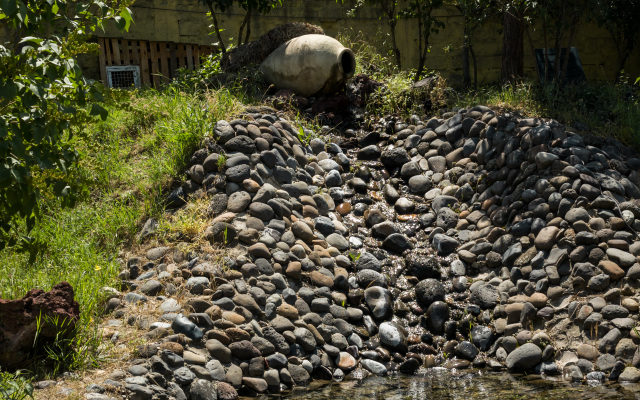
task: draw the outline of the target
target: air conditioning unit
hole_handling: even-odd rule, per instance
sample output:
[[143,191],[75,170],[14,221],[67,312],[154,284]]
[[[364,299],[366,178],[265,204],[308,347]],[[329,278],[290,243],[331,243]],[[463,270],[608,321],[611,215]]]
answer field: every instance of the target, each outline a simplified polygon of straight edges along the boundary
[[107,66],[106,69],[107,73],[108,85],[111,88],[136,88],[140,87],[140,71],[139,66]]

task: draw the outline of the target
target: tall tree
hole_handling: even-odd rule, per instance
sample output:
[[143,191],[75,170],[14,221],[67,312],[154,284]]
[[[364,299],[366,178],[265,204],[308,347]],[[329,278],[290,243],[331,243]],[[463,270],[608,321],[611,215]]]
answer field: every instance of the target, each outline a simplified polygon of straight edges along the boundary
[[463,65],[463,84],[465,88],[471,87],[470,56],[473,64],[473,75],[474,89],[477,90],[478,83],[477,76],[477,61],[475,53],[473,49],[473,35],[476,29],[481,26],[492,16],[496,13],[495,0],[454,0],[450,3],[457,8],[464,18],[463,27],[462,61]]
[[223,54],[226,53],[226,47],[222,38],[221,34],[222,30],[219,25],[216,15],[216,11],[220,12],[224,12],[228,9],[233,5],[234,0],[198,0],[201,1],[209,8],[209,15],[212,19],[213,25],[214,30],[218,39],[218,43],[220,47]]
[[637,45],[640,38],[640,30],[638,26],[638,20],[640,17],[640,1],[636,0],[598,0],[595,9],[595,20],[610,33],[614,41],[618,55],[618,70],[614,82],[618,82],[625,65],[631,54]]
[[444,28],[444,23],[433,15],[433,11],[443,6],[445,0],[410,0],[408,6],[399,13],[402,18],[413,19],[417,19],[418,29],[418,52],[419,56],[418,65],[414,79],[416,81],[420,80],[425,70],[426,58],[429,48],[429,41],[432,33],[439,33],[439,29]]
[[[252,14],[256,13],[265,15],[270,13],[274,9],[280,5],[282,5],[282,0],[238,0],[238,5],[245,10],[245,16],[239,29],[238,42],[238,46],[245,44],[249,41],[250,33],[250,22]],[[247,28],[244,42],[242,38],[245,27]]]
[[525,22],[525,15],[528,3],[528,0],[502,0],[501,5],[503,16],[503,25],[502,29],[503,35],[503,44],[501,74],[501,80],[503,84],[513,83],[519,79],[524,75],[524,44]]

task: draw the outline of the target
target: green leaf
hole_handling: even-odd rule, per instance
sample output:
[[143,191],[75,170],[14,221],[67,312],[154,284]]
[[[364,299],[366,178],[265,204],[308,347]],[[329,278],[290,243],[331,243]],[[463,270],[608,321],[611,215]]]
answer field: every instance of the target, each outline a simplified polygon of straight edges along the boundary
[[0,182],[1,182],[10,178],[11,177],[11,173],[10,169],[3,167],[5,166],[0,165]]
[[12,99],[16,96],[17,92],[17,87],[13,81],[7,81],[0,85],[0,96],[8,100]]
[[29,89],[33,94],[42,100],[43,99],[45,94],[44,92],[44,88],[40,85],[35,85],[31,84]]
[[22,23],[27,24],[28,22],[28,10],[24,3],[22,1],[18,1],[19,10],[18,14],[18,18]]
[[8,16],[12,16],[18,9],[18,5],[16,1],[12,0],[0,0],[0,8],[3,12],[5,14]]
[[44,39],[36,37],[31,36],[27,36],[20,41],[20,43],[30,42],[34,42],[40,44],[44,41]]
[[[122,12],[121,10],[120,17],[124,19],[126,23],[125,22],[124,30],[129,31],[129,28],[132,21],[133,21],[132,16],[131,10],[128,8],[126,6]],[[122,31],[123,29],[118,28]]]
[[99,115],[104,122],[107,119],[108,115],[108,111],[101,106],[97,104],[93,103],[91,108],[90,115],[95,116]]
[[71,190],[71,187],[64,181],[58,181],[54,186],[54,194],[59,197],[65,197],[69,195]]
[[124,30],[127,24],[126,20],[122,17],[118,16],[115,17],[116,28],[121,31],[125,31]]

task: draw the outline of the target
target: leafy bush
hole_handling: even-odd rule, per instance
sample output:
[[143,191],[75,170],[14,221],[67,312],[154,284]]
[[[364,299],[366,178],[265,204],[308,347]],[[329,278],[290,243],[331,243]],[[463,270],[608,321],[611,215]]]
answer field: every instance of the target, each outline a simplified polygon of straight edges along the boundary
[[375,81],[383,82],[384,86],[370,95],[367,101],[366,108],[369,113],[374,116],[383,116],[391,114],[402,116],[408,118],[411,114],[423,115],[445,105],[446,90],[446,81],[433,72],[422,73],[433,82],[420,90],[413,89],[416,70],[403,71],[399,70],[390,57],[381,54],[377,48],[370,43],[362,32],[354,36],[352,31],[347,30],[341,32],[337,38],[344,46],[352,49],[356,57],[356,74],[365,74]]
[[199,69],[193,70],[182,68],[177,71],[177,78],[171,83],[175,87],[184,90],[193,90],[200,91],[205,90],[210,87],[214,78],[221,73],[220,63],[221,55],[219,54],[211,54],[203,61],[202,61]]
[[[39,244],[24,232],[30,232],[41,215],[39,201],[44,196],[57,197],[65,207],[73,205],[77,197],[72,173],[77,166],[78,154],[71,144],[72,138],[82,132],[82,127],[99,116],[105,120],[107,111],[95,102],[102,100],[102,95],[93,82],[84,78],[75,58],[77,54],[97,51],[97,44],[89,45],[85,40],[106,20],[114,19],[119,29],[128,29],[131,19],[128,0],[118,2],[91,0],[72,2],[65,0],[15,0],[0,2],[0,18],[11,31],[12,42],[0,46],[0,248],[15,246],[32,254],[32,261]],[[18,223],[26,220],[25,226]]]

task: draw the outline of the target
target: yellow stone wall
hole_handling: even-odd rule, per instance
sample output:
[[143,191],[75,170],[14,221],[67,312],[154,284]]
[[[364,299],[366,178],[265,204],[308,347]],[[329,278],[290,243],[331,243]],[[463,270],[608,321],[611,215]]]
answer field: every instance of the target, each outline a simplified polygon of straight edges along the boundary
[[[210,35],[210,22],[206,16],[207,8],[196,0],[137,0],[132,8],[135,22],[128,33],[122,34],[112,26],[108,26],[103,36],[145,40],[182,42],[208,45],[217,41],[215,35]],[[386,23],[378,18],[380,11],[369,6],[357,11],[355,18],[351,18],[346,15],[351,5],[343,5],[333,0],[283,0],[284,6],[265,16],[251,16],[251,41],[272,28],[287,22],[307,22],[321,26],[328,35],[335,36],[341,31],[350,30],[353,38],[361,31],[368,42],[375,43],[381,50],[388,31]],[[428,69],[439,71],[455,85],[461,82],[462,71],[461,54],[463,20],[456,8],[449,7],[436,11],[447,26],[438,33],[431,36],[430,50],[426,64]],[[578,48],[587,79],[591,81],[613,80],[617,70],[617,55],[614,43],[608,32],[593,25],[582,24],[577,31],[574,46]],[[474,47],[478,61],[478,76],[480,84],[494,83],[500,80],[502,36],[499,32],[501,21],[496,18],[477,31],[473,39]],[[397,37],[402,56],[403,68],[416,68],[418,59],[417,24],[415,20],[401,20],[397,27]],[[218,20],[224,29],[223,38],[237,38],[238,30],[244,16],[243,10],[234,8],[218,16]],[[627,62],[625,69],[633,80],[640,75],[640,50],[638,47]],[[525,67],[527,76],[535,77],[534,62],[531,47],[525,37]],[[544,47],[541,33],[534,28],[531,32],[536,49]],[[97,56],[95,61],[83,58],[92,76],[97,77]]]

